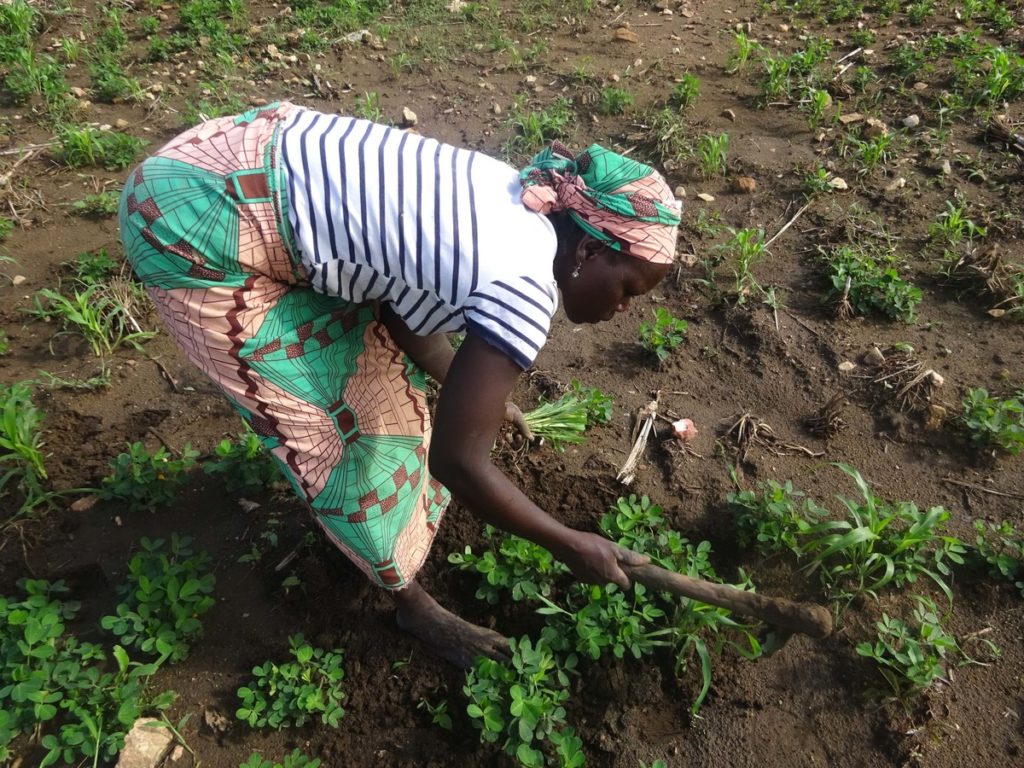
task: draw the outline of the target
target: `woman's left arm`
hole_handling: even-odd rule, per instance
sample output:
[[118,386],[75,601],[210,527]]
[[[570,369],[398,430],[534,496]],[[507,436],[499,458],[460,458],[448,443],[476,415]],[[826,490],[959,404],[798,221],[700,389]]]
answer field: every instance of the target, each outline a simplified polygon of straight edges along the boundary
[[413,333],[399,316],[386,304],[381,304],[381,319],[394,341],[414,362],[438,383],[443,384],[454,356],[454,351],[446,335],[438,332],[427,336],[419,336]]

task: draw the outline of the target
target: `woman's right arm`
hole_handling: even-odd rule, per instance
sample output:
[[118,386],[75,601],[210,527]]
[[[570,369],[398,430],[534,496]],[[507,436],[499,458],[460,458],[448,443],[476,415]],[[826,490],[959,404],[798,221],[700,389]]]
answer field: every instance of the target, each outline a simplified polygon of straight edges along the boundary
[[592,583],[615,583],[628,587],[629,581],[620,564],[641,564],[647,561],[645,557],[625,549],[599,535],[579,531],[563,525],[531,502],[490,460],[490,451],[506,411],[506,401],[521,371],[511,359],[470,331],[452,362],[439,396],[429,457],[430,472],[481,519],[503,530],[530,540],[548,549],[554,556],[568,565],[580,580]]

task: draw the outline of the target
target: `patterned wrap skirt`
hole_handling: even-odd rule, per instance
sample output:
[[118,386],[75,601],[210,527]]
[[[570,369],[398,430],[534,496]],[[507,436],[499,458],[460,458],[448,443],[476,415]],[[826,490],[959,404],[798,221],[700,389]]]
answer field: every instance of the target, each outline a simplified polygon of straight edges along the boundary
[[305,281],[293,251],[276,143],[284,119],[298,107],[279,103],[203,123],[174,139],[133,171],[123,191],[119,212],[121,236],[127,258],[153,300],[166,329],[190,359],[215,382],[277,460],[299,496],[307,502],[323,530],[346,555],[378,585],[394,590],[409,584],[425,559],[450,495],[426,470],[432,422],[425,403],[426,377],[392,340],[373,305],[358,305],[314,292]]

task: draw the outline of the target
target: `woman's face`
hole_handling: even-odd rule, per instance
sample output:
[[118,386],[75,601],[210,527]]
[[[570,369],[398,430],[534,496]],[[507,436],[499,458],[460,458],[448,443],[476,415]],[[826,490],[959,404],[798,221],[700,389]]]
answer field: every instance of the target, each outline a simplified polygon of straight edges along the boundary
[[628,310],[632,298],[642,295],[654,288],[668,272],[671,265],[650,263],[625,255],[606,247],[585,250],[577,277],[570,276],[559,281],[565,315],[574,323],[592,324],[609,320],[617,313]]

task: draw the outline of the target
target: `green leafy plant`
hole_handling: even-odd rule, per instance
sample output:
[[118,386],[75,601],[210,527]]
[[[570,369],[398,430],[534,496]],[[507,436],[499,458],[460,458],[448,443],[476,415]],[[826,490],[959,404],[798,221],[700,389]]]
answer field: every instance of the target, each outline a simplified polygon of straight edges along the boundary
[[692,73],[686,72],[680,77],[679,81],[674,86],[669,99],[670,104],[681,110],[686,110],[693,106],[697,101],[700,91],[700,81],[698,77]]
[[19,733],[32,734],[45,751],[39,765],[76,764],[88,758],[94,764],[113,760],[124,746],[124,736],[143,713],[164,711],[174,701],[173,691],[152,696],[146,691],[148,681],[167,657],[163,651],[155,661],[145,664],[131,661],[123,647],[114,646],[115,670],[105,671],[107,657],[99,646],[80,642],[64,630],[80,609],[79,603],[65,599],[68,590],[63,583],[24,579],[18,584],[27,597],[21,600],[0,596],[0,712],[0,760],[10,760],[9,744]]
[[1002,398],[991,396],[985,388],[970,388],[963,398],[961,420],[973,445],[980,451],[999,451],[1012,455],[1019,454],[1024,448],[1024,389],[1012,397]]
[[998,524],[990,523],[977,519],[974,524],[976,533],[975,546],[975,554],[987,567],[991,575],[1003,578],[1013,584],[1024,597],[1024,537],[1019,536],[1012,522],[1005,520]]
[[827,110],[832,104],[832,99],[830,95],[826,90],[822,89],[811,88],[807,93],[804,105],[808,115],[809,124],[812,130],[817,128],[823,121]]
[[[727,610],[691,600],[660,595],[656,604],[664,613],[665,618],[658,621],[657,626],[668,630],[663,634],[653,634],[643,639],[645,643],[661,643],[663,638],[672,648],[677,674],[682,674],[696,662],[700,676],[700,689],[691,706],[694,715],[699,711],[710,689],[713,673],[713,656],[720,654],[728,646],[747,659],[757,658],[763,652],[760,643],[749,627],[735,620]],[[707,540],[694,545],[676,531],[665,526],[662,508],[647,497],[632,496],[620,499],[601,519],[601,531],[622,546],[648,555],[656,565],[696,578],[719,582],[710,561],[711,545]],[[735,586],[742,589],[754,589],[741,571],[742,581]],[[653,622],[657,617],[646,611],[644,621]]]
[[512,660],[506,664],[485,658],[478,659],[473,668],[467,672],[464,692],[469,701],[467,712],[474,726],[480,731],[482,741],[490,743],[500,742],[503,750],[527,768],[539,768],[546,765],[543,744],[555,734],[566,729],[565,703],[571,694],[567,688],[578,661],[574,655],[562,658],[542,639],[535,643],[525,636],[519,639],[511,639]]
[[830,297],[836,301],[837,313],[840,317],[868,314],[874,312],[908,323],[913,322],[915,309],[922,299],[922,292],[915,286],[900,277],[897,268],[895,256],[893,252],[864,245],[843,245],[824,252],[829,268],[829,275],[831,286]]
[[202,635],[203,629],[200,617],[214,605],[211,595],[215,584],[215,576],[207,571],[211,560],[205,552],[193,553],[191,538],[171,534],[169,549],[164,540],[143,538],[140,543],[140,549],[129,562],[127,583],[122,587],[123,601],[117,605],[115,614],[102,617],[101,626],[113,632],[125,646],[153,655],[161,648],[169,650],[169,658],[173,663],[187,658],[191,644]]
[[237,692],[241,704],[235,715],[256,729],[267,726],[277,729],[292,726],[301,726],[313,719],[318,719],[324,725],[336,727],[345,713],[341,704],[345,696],[342,686],[344,675],[342,664],[343,652],[339,649],[328,651],[308,645],[301,633],[289,638],[290,651],[293,661],[278,663],[268,661],[252,669],[254,679],[246,686],[239,688]]
[[453,727],[453,722],[451,716],[448,711],[448,701],[442,700],[435,704],[423,697],[417,705],[417,709],[421,709],[427,712],[431,717],[431,722],[444,730],[451,731]]
[[82,252],[76,255],[73,260],[64,264],[72,273],[75,279],[84,285],[88,286],[107,282],[115,273],[120,265],[116,259],[110,256],[105,248],[101,248],[94,251]]
[[601,114],[608,115],[620,115],[625,113],[634,103],[634,97],[629,91],[623,88],[613,87],[605,87],[601,91],[598,103],[598,110]]
[[119,201],[119,196],[117,192],[108,191],[89,195],[72,203],[71,208],[77,215],[96,218],[106,218],[117,214]]
[[251,429],[239,433],[235,439],[223,439],[214,449],[212,458],[203,463],[204,473],[223,477],[226,489],[230,491],[255,491],[264,489],[281,478],[280,470],[277,464],[258,436]]
[[640,346],[655,357],[662,364],[670,355],[672,351],[681,345],[684,340],[688,325],[686,320],[674,317],[668,309],[659,307],[654,310],[654,323],[645,322],[640,325],[638,333]]
[[872,659],[889,686],[892,696],[901,701],[920,694],[945,674],[946,659],[957,654],[960,650],[955,639],[943,629],[935,604],[930,599],[918,596],[911,625],[885,613],[877,624],[877,639],[873,642],[864,642],[857,645],[856,650],[859,655]]
[[484,534],[492,548],[479,555],[474,554],[471,547],[466,546],[463,553],[450,553],[448,560],[462,571],[476,572],[482,577],[476,593],[477,599],[485,600],[492,605],[497,604],[508,593],[515,601],[551,595],[556,578],[569,572],[566,566],[555,559],[548,550],[525,539],[507,534],[502,534],[492,526],[487,526]]
[[283,762],[273,762],[263,758],[258,752],[253,752],[246,761],[240,764],[238,768],[319,768],[321,761],[317,758],[310,758],[297,749],[284,757]]
[[788,551],[799,557],[802,553],[802,539],[828,512],[795,488],[789,480],[782,484],[770,479],[757,484],[757,491],[740,489],[734,470],[731,474],[737,490],[728,494],[728,502],[733,511],[738,536],[741,544],[745,546],[755,544],[763,554]]
[[197,466],[198,452],[186,443],[178,456],[174,456],[161,445],[151,454],[141,442],[127,444],[127,449],[110,462],[111,473],[102,479],[101,498],[105,500],[121,500],[126,502],[130,512],[151,511],[174,500],[185,481],[187,472]]

